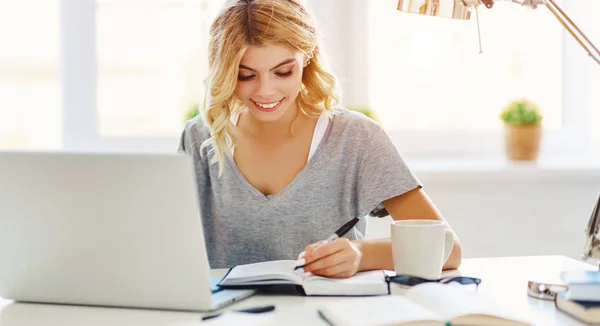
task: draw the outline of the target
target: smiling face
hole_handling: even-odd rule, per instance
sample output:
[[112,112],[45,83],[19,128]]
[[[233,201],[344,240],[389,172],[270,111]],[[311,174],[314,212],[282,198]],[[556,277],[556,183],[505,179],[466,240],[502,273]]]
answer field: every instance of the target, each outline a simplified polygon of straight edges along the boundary
[[297,109],[295,100],[301,88],[303,68],[306,64],[305,56],[300,53],[295,53],[283,47],[277,46],[266,46],[262,47],[250,46],[245,52],[240,62],[238,79],[235,94],[257,119],[264,122],[276,121],[287,114],[295,114]]

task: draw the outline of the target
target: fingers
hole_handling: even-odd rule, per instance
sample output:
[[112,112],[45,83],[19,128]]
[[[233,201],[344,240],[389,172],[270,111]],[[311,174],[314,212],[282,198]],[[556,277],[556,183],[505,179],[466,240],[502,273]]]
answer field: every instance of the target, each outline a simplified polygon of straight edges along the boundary
[[322,271],[328,269],[326,268],[332,267],[336,265],[344,263],[350,259],[350,255],[340,251],[328,256],[321,258],[317,260],[313,260],[309,262],[305,265],[304,270],[307,272],[320,273],[318,274],[323,275]]
[[317,242],[306,246],[305,249],[305,257],[306,255],[306,254],[311,252],[317,248],[326,244],[328,243],[326,242],[322,240],[322,241]]
[[354,268],[355,254],[348,239],[336,239],[335,241],[325,244],[314,246],[312,250],[308,249],[304,257],[306,262],[304,269],[304,271],[325,276],[332,276],[338,274],[342,274],[347,270],[351,270]]
[[338,278],[346,278],[351,276],[358,272],[359,265],[362,255],[359,250],[349,239],[343,238],[339,238],[329,243],[322,241],[306,246],[305,251],[299,256],[305,261],[303,271],[327,277]]
[[349,264],[345,261],[343,261],[343,262],[320,269],[312,271],[313,274],[329,277],[337,277],[336,275],[340,275],[339,277],[348,277],[342,275],[351,274],[351,272],[349,268]]
[[315,261],[339,251],[340,251],[349,246],[349,240],[345,238],[339,238],[331,242],[327,243],[321,241],[316,243],[308,246],[306,251],[305,258],[308,263]]

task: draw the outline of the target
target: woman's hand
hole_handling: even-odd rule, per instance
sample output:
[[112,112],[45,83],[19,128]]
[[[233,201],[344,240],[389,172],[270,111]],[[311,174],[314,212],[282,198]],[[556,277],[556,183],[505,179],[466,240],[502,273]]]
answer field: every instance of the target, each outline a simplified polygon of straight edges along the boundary
[[331,242],[327,243],[323,241],[308,245],[305,249],[303,257],[306,261],[304,271],[323,276],[335,278],[345,278],[350,277],[358,272],[362,257],[362,253],[356,244],[346,238],[339,238]]

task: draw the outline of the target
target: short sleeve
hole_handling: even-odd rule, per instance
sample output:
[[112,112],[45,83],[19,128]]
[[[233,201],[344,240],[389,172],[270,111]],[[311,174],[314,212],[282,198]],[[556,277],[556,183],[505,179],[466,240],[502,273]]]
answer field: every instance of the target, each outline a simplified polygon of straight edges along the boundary
[[[187,121],[181,133],[177,150],[177,152],[184,153],[193,156],[197,159],[201,159],[200,150],[201,144],[210,137],[210,134],[207,127],[205,125],[203,120],[198,117]],[[206,147],[203,152],[207,152]]]
[[365,142],[365,146],[359,166],[359,172],[357,186],[357,210],[360,216],[365,216],[384,201],[402,194],[421,186],[420,182],[414,174],[410,171],[401,154],[394,145],[385,131],[379,126],[369,141]]
[[177,151],[179,153],[185,153],[185,148],[186,148],[185,144],[186,134],[185,130],[186,129],[182,130],[180,137],[179,145]]
[[181,133],[177,152],[187,155],[191,158],[195,174],[197,187],[201,201],[204,201],[204,191],[210,183],[209,163],[205,156],[201,154],[200,146],[207,137],[208,133],[201,120],[195,119],[187,121],[183,130]]

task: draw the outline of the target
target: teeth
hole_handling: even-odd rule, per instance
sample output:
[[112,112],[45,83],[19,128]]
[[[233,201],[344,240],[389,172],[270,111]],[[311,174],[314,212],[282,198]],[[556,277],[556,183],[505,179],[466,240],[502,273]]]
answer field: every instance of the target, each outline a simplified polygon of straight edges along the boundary
[[261,107],[264,108],[269,109],[274,107],[279,104],[280,101],[278,101],[273,103],[267,104],[263,104],[256,102],[255,103]]

